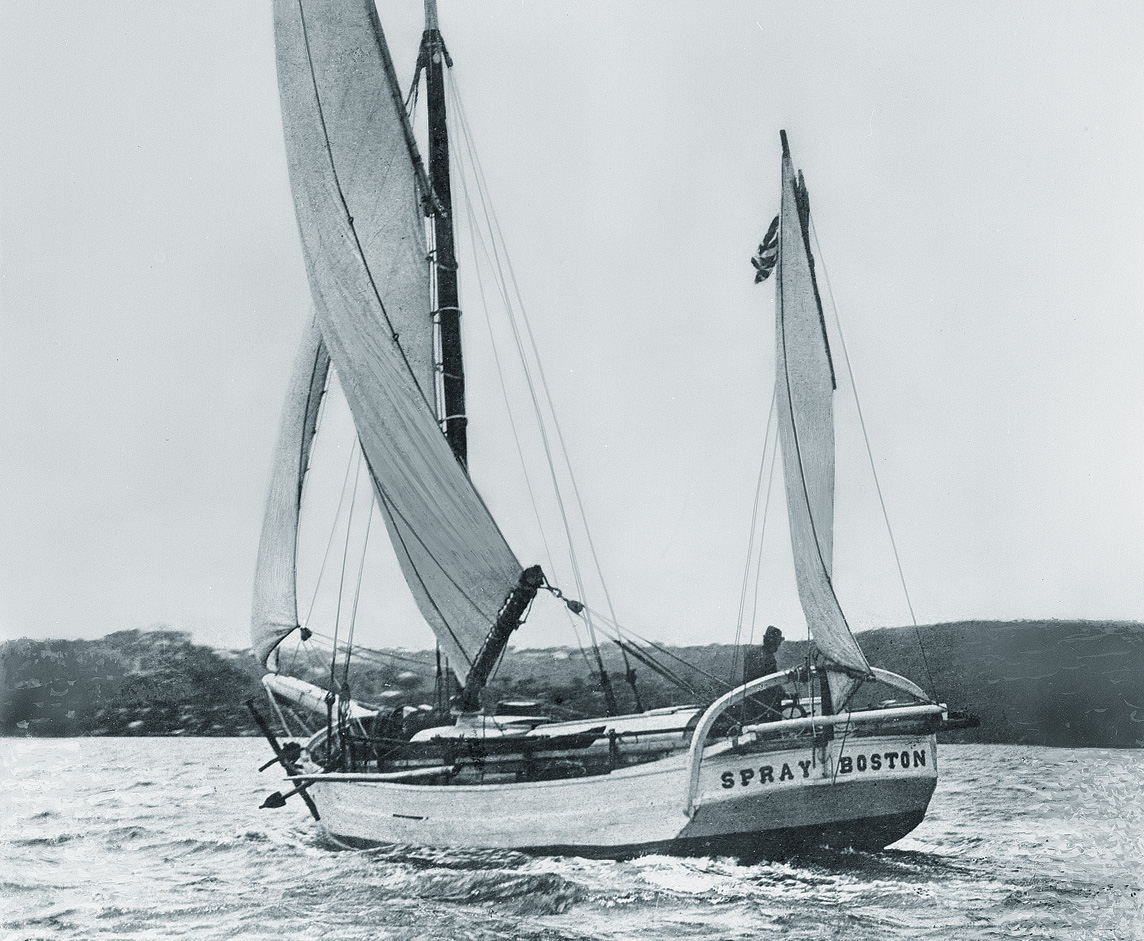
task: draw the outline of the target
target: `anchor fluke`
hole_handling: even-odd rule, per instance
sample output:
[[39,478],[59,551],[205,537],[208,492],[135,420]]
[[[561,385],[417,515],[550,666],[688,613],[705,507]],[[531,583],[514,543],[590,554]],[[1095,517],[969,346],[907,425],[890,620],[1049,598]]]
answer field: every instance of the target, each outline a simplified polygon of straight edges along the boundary
[[321,819],[317,815],[314,807],[306,792],[307,784],[302,784],[284,794],[276,791],[270,794],[261,805],[259,809],[276,809],[285,806],[288,798],[300,793],[311,809],[316,819]]
[[285,806],[286,802],[286,798],[281,793],[276,791],[269,795],[260,806],[260,809],[276,809]]

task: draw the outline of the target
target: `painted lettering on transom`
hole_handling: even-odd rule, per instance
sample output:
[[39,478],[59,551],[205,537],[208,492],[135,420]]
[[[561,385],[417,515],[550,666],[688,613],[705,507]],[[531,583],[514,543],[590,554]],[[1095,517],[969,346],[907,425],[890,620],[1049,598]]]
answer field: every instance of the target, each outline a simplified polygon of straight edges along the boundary
[[[928,766],[928,749],[924,748],[876,752],[854,751],[838,755],[835,761],[836,776],[853,775],[882,771],[899,773],[924,769]],[[791,763],[784,763],[780,766],[764,765],[721,772],[720,783],[723,789],[774,784],[811,778],[811,769],[817,765],[813,757],[804,760],[796,760],[793,764],[801,771],[800,775],[795,773]]]

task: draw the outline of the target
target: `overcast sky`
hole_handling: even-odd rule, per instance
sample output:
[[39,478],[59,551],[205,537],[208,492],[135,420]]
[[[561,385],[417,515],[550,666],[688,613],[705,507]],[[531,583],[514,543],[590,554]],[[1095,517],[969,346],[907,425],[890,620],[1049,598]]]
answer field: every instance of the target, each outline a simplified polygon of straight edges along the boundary
[[[440,0],[441,24],[538,342],[619,619],[664,642],[732,640],[772,377],[773,286],[753,286],[749,257],[779,204],[779,127],[808,181],[824,266],[839,309],[884,495],[919,622],[972,618],[1144,618],[1144,6],[1134,3],[873,4],[513,2]],[[309,301],[285,168],[268,2],[0,2],[0,416],[0,637],[87,637],[163,623],[222,646],[245,646],[258,531],[281,398]],[[855,627],[909,623],[852,407],[840,402],[835,586]],[[504,421],[474,280],[462,257],[474,477],[524,564],[544,560]],[[784,512],[772,495],[759,618],[804,632],[784,551]],[[420,3],[400,0],[380,7],[403,83],[417,53]],[[516,636],[518,645],[569,642],[541,619]],[[406,617],[392,585],[387,620]],[[413,631],[395,641],[421,647]]]

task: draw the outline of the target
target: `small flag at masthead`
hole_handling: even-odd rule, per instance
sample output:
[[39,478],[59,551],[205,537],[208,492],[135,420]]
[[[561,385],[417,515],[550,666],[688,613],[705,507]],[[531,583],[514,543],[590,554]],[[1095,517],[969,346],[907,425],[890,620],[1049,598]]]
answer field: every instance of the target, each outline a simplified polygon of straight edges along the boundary
[[763,240],[760,244],[757,253],[751,260],[752,265],[756,268],[755,283],[759,283],[763,281],[769,276],[776,264],[778,255],[778,231],[779,217],[776,215],[769,227]]

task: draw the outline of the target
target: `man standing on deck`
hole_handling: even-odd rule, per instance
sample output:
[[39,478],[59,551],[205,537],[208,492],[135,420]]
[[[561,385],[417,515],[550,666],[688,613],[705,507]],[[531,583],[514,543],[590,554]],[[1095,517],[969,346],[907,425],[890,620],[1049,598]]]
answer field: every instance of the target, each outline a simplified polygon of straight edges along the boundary
[[[745,659],[744,682],[759,678],[778,672],[776,654],[784,639],[782,631],[772,625],[766,629],[763,641],[761,659],[757,653],[758,648],[749,649]],[[765,689],[750,699],[763,707],[762,721],[773,721],[783,718],[781,709],[785,691],[780,684]]]

